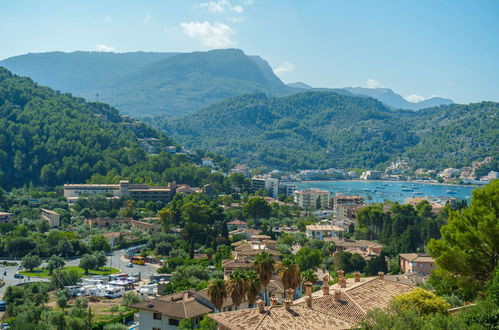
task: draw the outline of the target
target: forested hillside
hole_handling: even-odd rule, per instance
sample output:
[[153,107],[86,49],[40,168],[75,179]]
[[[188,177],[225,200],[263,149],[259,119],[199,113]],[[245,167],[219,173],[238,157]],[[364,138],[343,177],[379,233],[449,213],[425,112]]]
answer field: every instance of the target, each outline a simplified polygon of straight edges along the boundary
[[366,97],[354,97],[331,92],[306,92],[279,98],[270,98],[262,94],[236,97],[176,120],[167,120],[157,117],[150,120],[180,141],[192,147],[224,154],[236,161],[258,166],[291,170],[309,168],[374,168],[403,155],[409,156],[414,167],[424,166],[438,168],[450,166],[468,166],[472,160],[482,159],[486,156],[499,156],[498,142],[499,131],[497,118],[499,103],[483,103],[467,105],[451,105],[428,109],[418,112],[389,109],[377,100]]
[[247,56],[239,49],[226,49],[204,52],[182,53],[147,53],[141,52],[120,54],[116,53],[82,52],[67,53],[57,52],[21,55],[0,61],[0,65],[5,67],[15,73],[28,76],[37,82],[62,91],[84,97],[88,100],[96,100],[98,94],[99,100],[117,107],[123,113],[138,116],[149,114],[162,114],[175,117],[197,110],[230,97],[246,93],[262,92],[271,95],[285,95],[300,90],[286,85],[276,76],[267,62],[257,56]]
[[195,185],[211,182],[212,174],[208,170],[199,169],[184,156],[174,156],[163,152],[157,156],[150,156],[138,145],[138,138],[156,138],[159,148],[173,143],[168,137],[142,124],[125,122],[116,109],[102,103],[89,103],[80,98],[75,98],[68,94],[63,94],[38,85],[28,78],[13,75],[7,69],[0,68],[0,187],[7,188],[18,187],[27,184],[54,186],[65,183],[79,183],[92,178],[97,181],[101,175],[115,181],[122,177],[126,177],[138,182],[164,183],[175,180]]

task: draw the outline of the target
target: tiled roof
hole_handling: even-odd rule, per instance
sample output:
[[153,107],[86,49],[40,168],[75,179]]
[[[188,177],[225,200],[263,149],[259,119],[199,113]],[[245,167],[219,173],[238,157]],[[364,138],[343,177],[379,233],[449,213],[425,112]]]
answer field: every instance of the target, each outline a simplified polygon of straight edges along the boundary
[[312,308],[321,311],[325,313],[332,314],[345,320],[351,322],[356,323],[360,321],[365,314],[365,313],[346,293],[342,292],[338,301],[334,297],[333,295],[327,295],[317,299],[313,299],[312,304]]
[[414,286],[375,278],[362,284],[347,290],[346,293],[366,312],[375,308],[386,308],[393,298],[398,295],[407,293],[413,290]]
[[412,261],[421,262],[428,262],[433,263],[434,261],[434,259],[429,256],[425,254],[409,253],[405,254],[399,254],[400,257],[412,262]]
[[186,292],[178,293],[131,305],[131,307],[144,310],[148,310],[160,313],[167,316],[182,319],[195,317],[204,315],[213,311],[212,309],[202,304],[192,295]]
[[382,247],[384,246],[374,241],[362,240],[353,240],[335,237],[331,239],[336,245],[337,246],[346,247],[344,248],[351,247]]
[[209,314],[209,317],[231,330],[244,330],[248,329],[263,330],[283,330],[287,329],[300,330],[311,330],[318,329],[322,330],[329,329],[333,330],[340,329],[349,329],[354,325],[334,316],[300,305],[294,305],[287,309],[283,306],[273,306],[268,308],[261,314],[258,309],[247,309],[229,312],[213,314]]
[[234,220],[229,222],[226,224],[233,225],[246,225],[247,223],[247,222],[240,220]]
[[307,230],[318,231],[344,231],[344,229],[340,227],[333,225],[307,225],[306,228]]

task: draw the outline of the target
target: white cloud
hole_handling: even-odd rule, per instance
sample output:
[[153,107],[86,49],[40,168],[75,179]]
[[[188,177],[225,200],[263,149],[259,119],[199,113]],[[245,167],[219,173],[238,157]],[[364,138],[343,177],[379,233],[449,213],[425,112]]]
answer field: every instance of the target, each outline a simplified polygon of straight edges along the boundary
[[111,18],[108,14],[108,16],[106,16],[103,18],[103,22],[106,23],[108,23],[112,21],[112,16]]
[[367,82],[367,87],[372,89],[377,88],[382,88],[383,86],[382,84],[377,81],[373,79],[368,79]]
[[275,74],[282,74],[288,72],[294,71],[295,67],[292,63],[287,61],[283,61],[275,68],[273,70]]
[[226,11],[232,11],[238,14],[241,14],[244,10],[244,8],[240,5],[233,5],[227,0],[212,0],[214,1],[204,2],[199,5],[200,7],[207,8],[211,13],[216,14],[223,13]]
[[152,20],[152,16],[151,14],[147,14],[144,16],[143,23],[146,24],[147,24],[151,22]]
[[410,102],[415,102],[413,103],[420,102],[426,100],[426,98],[422,96],[414,94],[412,94],[407,96],[406,95],[405,99]]
[[236,43],[230,38],[235,33],[230,26],[222,23],[211,23],[206,21],[204,22],[184,22],[180,24],[180,26],[185,34],[192,38],[200,41],[205,46],[209,48],[222,48],[230,46]]
[[113,52],[115,51],[115,47],[110,46],[103,44],[99,44],[96,46],[96,50],[102,52]]

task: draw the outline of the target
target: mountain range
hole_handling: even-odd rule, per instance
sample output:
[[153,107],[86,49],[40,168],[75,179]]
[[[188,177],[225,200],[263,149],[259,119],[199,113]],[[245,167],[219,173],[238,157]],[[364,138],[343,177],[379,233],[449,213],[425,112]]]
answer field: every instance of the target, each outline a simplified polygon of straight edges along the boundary
[[128,53],[79,52],[65,53],[61,52],[33,53],[13,57],[0,61],[0,65],[19,75],[28,76],[38,83],[94,101],[98,100],[115,106],[123,113],[129,114],[137,117],[146,115],[159,114],[175,117],[190,113],[233,96],[251,93],[263,93],[269,96],[283,96],[301,92],[305,89],[333,91],[349,95],[360,95],[374,97],[388,106],[395,108],[417,110],[427,107],[453,103],[450,99],[434,98],[417,103],[409,102],[389,89],[378,89],[356,88],[334,89],[315,88],[300,82],[286,85],[276,76],[268,63],[259,56],[249,56],[237,49],[225,49],[205,52],[177,53],[132,52]]
[[394,109],[373,98],[354,96],[328,91],[310,91],[283,97],[269,97],[263,94],[245,95],[231,98],[178,119],[170,119],[159,116],[148,119],[151,123],[164,130],[175,139],[191,147],[223,154],[235,161],[253,166],[291,170],[311,168],[371,168],[382,167],[389,162],[405,156],[413,167],[441,168],[468,166],[474,161],[490,156],[499,157],[499,123],[497,119],[499,112],[499,103],[487,102],[465,105],[452,104],[415,111]]

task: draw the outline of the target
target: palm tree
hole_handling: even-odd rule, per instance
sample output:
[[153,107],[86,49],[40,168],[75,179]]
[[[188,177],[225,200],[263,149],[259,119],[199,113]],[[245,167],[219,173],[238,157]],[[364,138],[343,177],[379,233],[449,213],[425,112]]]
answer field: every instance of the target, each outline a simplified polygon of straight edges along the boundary
[[295,289],[300,284],[301,280],[301,275],[299,266],[290,259],[285,259],[284,261],[278,264],[278,268],[279,274],[285,290],[290,288]]
[[264,285],[265,299],[265,303],[268,304],[267,286],[269,283],[275,270],[275,261],[271,255],[267,252],[264,251],[258,254],[257,254],[254,260],[254,268],[260,279],[261,284]]
[[304,282],[311,282],[313,285],[318,279],[317,274],[311,269],[307,269],[301,273],[301,276]]
[[222,279],[214,279],[210,281],[208,288],[208,294],[210,298],[211,301],[220,312],[222,311],[223,303],[227,296],[226,284],[224,280]]
[[230,274],[229,279],[227,283],[227,292],[231,297],[235,306],[235,310],[239,306],[244,299],[246,295],[245,285],[246,281],[246,277],[244,273],[240,270],[236,270]]
[[248,303],[250,307],[254,304],[257,298],[260,291],[261,285],[260,279],[258,275],[257,275],[255,271],[251,270],[246,272],[246,280],[245,287],[246,295],[248,299]]

